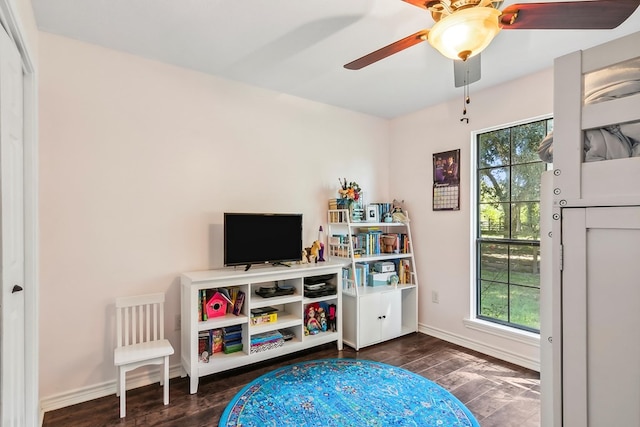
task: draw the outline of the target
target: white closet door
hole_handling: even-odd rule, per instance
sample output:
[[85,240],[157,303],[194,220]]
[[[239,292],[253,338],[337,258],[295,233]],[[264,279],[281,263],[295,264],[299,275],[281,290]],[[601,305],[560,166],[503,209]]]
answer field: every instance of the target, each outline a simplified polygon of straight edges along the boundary
[[25,324],[24,255],[23,140],[23,78],[21,57],[14,44],[0,27],[0,176],[1,192],[0,201],[2,284],[0,299],[0,368],[0,412],[1,426],[25,426]]
[[563,341],[562,349],[563,407],[564,427],[636,426],[640,425],[640,207],[562,209],[562,239],[564,264],[562,278],[562,319]]

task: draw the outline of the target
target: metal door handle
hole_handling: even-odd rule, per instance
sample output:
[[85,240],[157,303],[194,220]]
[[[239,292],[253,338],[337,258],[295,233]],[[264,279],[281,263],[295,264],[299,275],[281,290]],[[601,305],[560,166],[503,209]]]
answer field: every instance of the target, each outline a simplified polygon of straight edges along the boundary
[[22,291],[23,289],[22,287],[18,285],[14,285],[13,290],[12,288],[12,293],[14,293]]

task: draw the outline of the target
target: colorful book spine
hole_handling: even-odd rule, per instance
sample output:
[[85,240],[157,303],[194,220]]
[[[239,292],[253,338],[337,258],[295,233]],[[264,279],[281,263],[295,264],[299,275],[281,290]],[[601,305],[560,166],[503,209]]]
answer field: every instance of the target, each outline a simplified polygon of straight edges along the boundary
[[201,319],[200,320],[204,321],[208,320],[207,311],[206,312],[207,293],[206,295],[207,290],[202,289],[204,290],[200,290],[200,302],[201,302],[200,306],[201,312],[200,310],[201,315]]
[[199,361],[204,363],[208,363],[211,353],[211,345],[210,336],[207,331],[203,331],[199,333],[198,340],[198,349]]
[[245,298],[245,294],[242,290],[238,290],[237,294],[233,307],[232,313],[237,316],[237,315],[241,314],[243,305]]

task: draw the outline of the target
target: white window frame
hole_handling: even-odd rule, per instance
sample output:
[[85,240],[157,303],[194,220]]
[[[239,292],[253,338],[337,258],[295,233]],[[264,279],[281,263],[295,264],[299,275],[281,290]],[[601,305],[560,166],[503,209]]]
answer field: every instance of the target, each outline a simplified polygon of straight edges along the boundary
[[475,330],[530,345],[539,345],[540,334],[501,324],[491,322],[478,318],[477,314],[477,258],[476,229],[479,212],[477,200],[478,196],[477,168],[477,151],[476,142],[479,134],[485,133],[553,118],[552,113],[543,115],[472,131],[470,137],[470,168],[471,184],[469,204],[471,208],[470,223],[470,272],[469,283],[470,295],[468,317],[464,321],[465,327]]

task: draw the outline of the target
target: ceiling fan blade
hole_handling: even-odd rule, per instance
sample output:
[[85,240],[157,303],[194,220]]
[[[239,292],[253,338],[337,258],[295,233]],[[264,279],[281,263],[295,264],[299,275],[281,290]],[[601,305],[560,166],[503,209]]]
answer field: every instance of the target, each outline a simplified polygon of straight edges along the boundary
[[426,40],[430,30],[426,29],[417,32],[371,53],[344,65],[344,68],[352,70],[358,70],[385,58]]
[[419,7],[423,9],[427,9],[427,4],[431,2],[428,0],[402,0],[404,1],[415,6]]
[[611,29],[617,27],[629,17],[640,6],[640,0],[599,0],[595,1],[579,1],[544,3],[513,4],[504,9],[500,19],[504,29]]
[[471,84],[481,79],[481,53],[467,59],[466,61],[458,60],[453,60],[454,70],[454,83],[456,88]]

